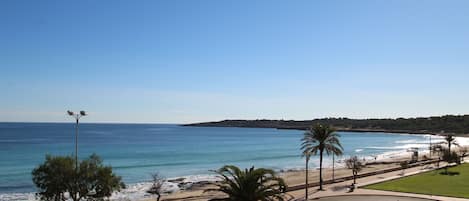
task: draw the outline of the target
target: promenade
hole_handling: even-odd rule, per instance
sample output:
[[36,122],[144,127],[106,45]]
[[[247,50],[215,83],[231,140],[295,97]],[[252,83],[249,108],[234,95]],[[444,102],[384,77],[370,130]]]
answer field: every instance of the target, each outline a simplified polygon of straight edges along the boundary
[[[325,185],[323,191],[318,191],[316,187],[309,187],[309,200],[322,200],[326,201],[347,200],[351,201],[358,200],[372,200],[377,198],[370,195],[380,195],[399,196],[394,198],[390,198],[390,200],[416,200],[430,200],[453,201],[468,201],[468,199],[430,195],[408,193],[372,190],[361,188],[361,187],[372,184],[395,179],[416,174],[434,170],[436,168],[435,164],[431,164],[427,165],[419,166],[406,169],[404,175],[402,170],[398,170],[380,174],[359,178],[357,180],[356,188],[353,192],[349,192],[349,187],[352,183],[351,180]],[[304,189],[288,192],[298,201],[304,200]],[[440,163],[440,166],[444,166],[446,163]],[[346,196],[338,198],[335,196]],[[331,197],[326,199],[325,197]],[[409,197],[404,199],[403,197]],[[412,198],[418,198],[416,199],[410,199]]]

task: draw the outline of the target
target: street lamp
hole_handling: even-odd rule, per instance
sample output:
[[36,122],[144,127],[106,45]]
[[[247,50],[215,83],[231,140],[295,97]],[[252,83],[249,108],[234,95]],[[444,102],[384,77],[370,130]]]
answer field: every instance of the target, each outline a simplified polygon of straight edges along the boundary
[[429,149],[429,154],[431,160],[432,158],[432,145],[431,138],[432,140],[432,135],[430,135],[429,142],[430,140],[429,146],[430,144]]
[[76,121],[76,129],[75,150],[75,159],[76,171],[78,171],[78,131],[79,119],[82,117],[87,115],[85,111],[80,111],[79,113],[75,113],[69,110],[67,112],[68,115],[74,117]]

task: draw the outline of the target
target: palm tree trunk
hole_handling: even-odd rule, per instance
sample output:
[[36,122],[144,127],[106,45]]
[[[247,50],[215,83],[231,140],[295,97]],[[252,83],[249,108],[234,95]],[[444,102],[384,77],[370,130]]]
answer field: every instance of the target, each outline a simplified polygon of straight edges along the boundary
[[[448,142],[448,153],[446,154],[448,154],[450,158],[452,158],[451,153],[451,142]],[[448,172],[448,167],[449,163],[448,161],[445,167],[445,173],[447,176]]]
[[335,172],[335,165],[334,167],[335,161],[335,153],[334,152],[332,156],[333,156],[332,172],[332,180],[333,184],[335,180],[335,174],[334,176]]
[[319,190],[323,190],[323,183],[322,172],[322,168],[323,154],[323,150],[320,150],[320,186]]
[[353,172],[353,178],[354,182],[352,183],[356,184],[356,176],[357,174],[354,170]]
[[305,189],[305,197],[307,201],[308,199],[308,189],[309,185],[308,180],[308,167],[309,159],[307,156],[306,161],[306,169],[305,176],[306,174],[305,181],[306,184]]

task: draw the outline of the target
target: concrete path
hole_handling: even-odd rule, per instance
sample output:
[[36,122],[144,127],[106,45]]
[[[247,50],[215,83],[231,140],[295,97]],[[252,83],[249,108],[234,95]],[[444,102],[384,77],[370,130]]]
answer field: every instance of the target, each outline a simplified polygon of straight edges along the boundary
[[[348,186],[350,186],[353,181],[346,181],[338,183],[327,185],[324,186],[325,191],[317,191],[317,187],[309,188],[310,195],[309,196],[309,200],[314,200],[321,197],[333,196],[342,195],[385,195],[404,196],[434,200],[451,201],[469,201],[469,199],[458,198],[428,195],[407,193],[373,190],[359,188],[362,186],[389,180],[420,173],[430,171],[435,169],[435,165],[426,165],[424,166],[414,167],[405,170],[405,174],[403,175],[401,170],[362,178],[357,179],[357,188],[354,192],[350,193],[348,191]],[[304,200],[304,190],[294,191],[288,193],[295,197],[297,201]],[[440,163],[441,166],[446,164]],[[323,198],[318,200],[324,200]],[[349,200],[348,198],[343,200]]]

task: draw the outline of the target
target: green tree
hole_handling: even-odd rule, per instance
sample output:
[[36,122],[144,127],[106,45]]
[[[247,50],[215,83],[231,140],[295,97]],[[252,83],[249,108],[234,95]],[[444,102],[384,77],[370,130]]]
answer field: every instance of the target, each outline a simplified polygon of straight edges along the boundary
[[222,192],[228,196],[228,198],[214,199],[212,200],[235,201],[284,201],[286,196],[285,192],[287,187],[283,179],[277,177],[273,170],[261,168],[256,169],[252,167],[243,171],[236,166],[228,165],[215,171],[221,179],[221,181],[213,184],[219,188],[209,189],[205,191],[217,191]]
[[65,193],[74,187],[75,179],[74,180],[75,173],[74,162],[75,160],[71,157],[56,157],[47,155],[44,163],[36,168],[32,172],[33,178],[33,182],[39,190],[38,195],[42,200],[49,201],[63,201],[67,199]]
[[45,162],[37,167],[32,171],[33,181],[39,191],[37,194],[40,199],[46,201],[63,201],[69,199],[76,201],[84,200],[99,201],[111,196],[114,191],[118,191],[125,186],[120,177],[115,175],[112,171],[112,167],[103,165],[101,160],[98,155],[93,154],[88,159],[81,161],[77,170],[75,167],[75,161],[73,157],[69,156],[53,156],[47,155]]
[[323,157],[324,151],[328,155],[332,154],[341,155],[343,150],[339,140],[340,135],[336,133],[334,128],[327,126],[317,124],[304,133],[304,137],[302,139],[302,144],[301,148],[304,156],[307,152],[311,155],[319,155],[320,162],[319,160],[320,172],[319,170],[320,182],[319,180],[320,185],[319,190],[323,190],[322,165],[323,161]]
[[405,168],[406,170],[409,166],[409,162],[406,160],[404,161],[402,161],[399,163],[401,167],[402,171],[402,173],[400,174],[404,175],[405,173]]
[[447,162],[446,166],[445,167],[445,174],[448,174],[448,167],[450,163],[460,163],[460,158],[456,152],[450,152],[449,150],[445,150],[443,153],[443,161]]
[[345,161],[346,163],[347,168],[352,170],[353,176],[353,183],[356,184],[356,178],[358,174],[358,172],[360,172],[365,165],[356,157],[358,156],[353,156]]

